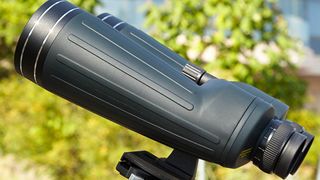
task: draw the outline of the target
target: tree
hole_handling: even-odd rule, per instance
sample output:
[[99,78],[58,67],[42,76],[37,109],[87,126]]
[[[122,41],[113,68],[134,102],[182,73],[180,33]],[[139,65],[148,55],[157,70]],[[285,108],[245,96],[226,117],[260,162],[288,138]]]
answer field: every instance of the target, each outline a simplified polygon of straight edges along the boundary
[[299,50],[298,41],[292,39],[287,32],[287,26],[285,21],[277,7],[276,0],[201,0],[197,1],[189,0],[167,0],[163,6],[159,7],[155,5],[148,5],[146,26],[150,28],[150,33],[159,40],[181,55],[197,64],[205,67],[208,71],[221,78],[249,83],[268,93],[273,96],[282,100],[293,108],[299,107],[303,104],[306,85],[302,80],[297,77],[296,69],[294,61],[298,55]]
[[[0,0],[0,60],[0,78],[7,75],[13,70],[12,61],[16,43],[23,28],[31,16],[39,7],[39,6],[45,2],[45,0],[36,1],[28,0],[9,0],[11,1],[4,0]],[[101,1],[97,0],[72,0],[70,1],[91,12],[93,11],[95,6]]]

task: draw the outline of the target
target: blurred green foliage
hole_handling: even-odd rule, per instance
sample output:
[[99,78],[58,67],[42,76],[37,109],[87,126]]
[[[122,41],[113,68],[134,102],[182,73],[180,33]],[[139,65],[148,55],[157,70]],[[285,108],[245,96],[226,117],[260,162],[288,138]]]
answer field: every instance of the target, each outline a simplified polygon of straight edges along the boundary
[[[38,164],[50,171],[48,176],[57,179],[120,179],[114,168],[123,152],[134,150],[147,150],[161,157],[167,156],[170,149],[110,122],[70,103],[40,88],[26,80],[11,74],[13,70],[12,62],[15,45],[24,25],[33,13],[44,1],[18,0],[0,0],[0,155],[13,154],[18,158],[31,160],[33,164]],[[168,0],[163,7],[149,6],[147,13],[147,22],[153,35],[167,45],[185,57],[204,67],[215,75],[229,79],[242,81],[252,84],[281,99],[296,108],[300,107],[304,101],[305,84],[296,75],[296,69],[289,55],[298,51],[297,43],[288,37],[286,30],[286,24],[276,7],[274,1],[254,0],[201,0],[197,1],[189,0]],[[208,166],[208,172],[212,179],[256,178],[261,175],[261,171],[256,168],[242,168],[236,171],[214,166]],[[296,110],[288,116],[297,121],[317,135],[320,134],[318,129],[320,120],[319,116],[306,110]],[[88,10],[92,11],[99,0],[72,0],[74,2]],[[316,149],[320,148],[320,144],[316,142],[307,158],[307,163],[312,165],[316,163]],[[257,57],[262,54],[262,60]]]
[[141,136],[102,118],[97,116],[50,93],[30,82],[17,76],[0,80],[0,150],[2,154],[14,154],[21,158],[26,158],[45,166],[52,171],[52,175],[58,179],[114,179],[121,178],[115,170],[115,167],[123,152],[128,151],[145,149],[157,154],[161,157],[168,155],[169,148]]

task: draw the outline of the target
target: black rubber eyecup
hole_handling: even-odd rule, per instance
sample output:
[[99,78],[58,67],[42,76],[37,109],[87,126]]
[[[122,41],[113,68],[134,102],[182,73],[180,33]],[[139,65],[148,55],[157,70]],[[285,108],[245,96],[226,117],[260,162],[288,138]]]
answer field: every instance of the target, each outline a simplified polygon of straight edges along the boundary
[[307,138],[307,139],[304,146],[295,163],[294,164],[294,165],[290,173],[291,174],[293,175],[298,169],[302,163],[306,156],[313,142],[314,138],[315,137],[307,132],[303,132],[303,136],[304,134]]

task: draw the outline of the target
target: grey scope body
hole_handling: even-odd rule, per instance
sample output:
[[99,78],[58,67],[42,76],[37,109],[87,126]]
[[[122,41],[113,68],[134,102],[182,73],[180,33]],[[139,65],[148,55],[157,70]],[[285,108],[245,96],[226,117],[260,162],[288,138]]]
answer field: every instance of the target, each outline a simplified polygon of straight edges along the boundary
[[283,178],[287,177],[289,173],[294,174],[302,162],[312,143],[314,137],[297,124],[284,119],[289,107],[278,100],[247,84],[228,81],[216,78],[198,67],[190,63],[143,32],[107,13],[95,17],[64,0],[49,0],[38,9],[27,24],[22,33],[17,46],[15,56],[15,68],[18,73],[47,90],[114,122],[166,145],[207,161],[216,163],[229,168],[237,168],[251,161],[263,171],[269,173],[274,173]]

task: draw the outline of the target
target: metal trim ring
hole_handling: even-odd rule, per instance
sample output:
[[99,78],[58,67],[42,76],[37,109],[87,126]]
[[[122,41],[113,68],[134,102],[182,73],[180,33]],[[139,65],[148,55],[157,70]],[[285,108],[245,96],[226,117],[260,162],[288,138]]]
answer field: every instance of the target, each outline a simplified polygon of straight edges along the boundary
[[113,16],[113,15],[110,14],[106,16],[100,19],[103,21],[104,21]]
[[41,14],[41,15],[37,20],[30,31],[27,37],[27,38],[24,43],[22,51],[21,50],[20,61],[19,65],[20,71],[22,76],[24,76],[23,70],[22,65],[23,67],[23,58],[26,46],[34,30],[41,20],[45,15],[49,11],[54,7],[59,4],[63,2],[66,2],[66,0],[61,0],[59,1],[58,1],[53,4]]
[[37,78],[36,75],[37,67],[40,55],[43,48],[46,42],[51,34],[55,28],[60,22],[62,19],[72,12],[79,9],[80,8],[74,8],[70,10],[60,17],[54,25],[50,30],[42,43],[42,44],[38,52],[34,66],[34,74],[33,72],[34,79],[36,84],[38,84]]

